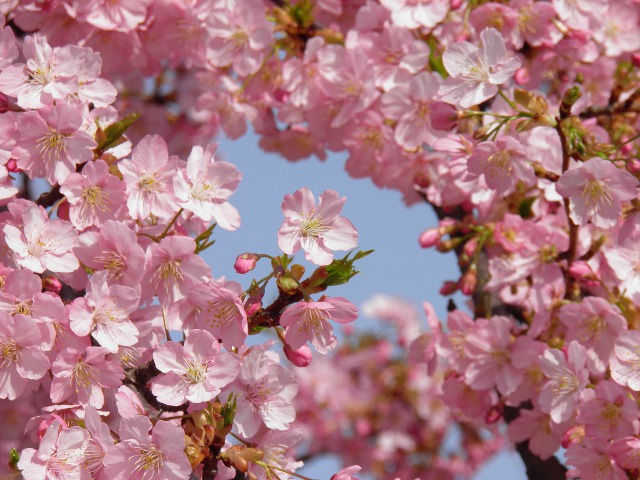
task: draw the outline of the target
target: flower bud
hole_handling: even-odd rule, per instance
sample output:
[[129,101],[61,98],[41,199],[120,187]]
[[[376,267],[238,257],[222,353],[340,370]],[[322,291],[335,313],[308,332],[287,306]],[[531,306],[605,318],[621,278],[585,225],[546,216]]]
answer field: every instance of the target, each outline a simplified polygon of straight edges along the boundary
[[20,173],[22,169],[19,169],[17,165],[17,161],[15,159],[11,158],[12,159],[9,159],[6,165],[7,170],[10,172],[15,173]]
[[54,276],[50,276],[42,278],[42,287],[44,291],[52,292],[58,294],[59,294],[62,288],[62,284],[58,278]]
[[290,362],[294,365],[298,367],[307,367],[311,363],[312,359],[312,351],[307,345],[303,345],[303,346],[296,350],[292,349],[290,346],[285,344],[283,349],[285,355]]
[[458,111],[453,105],[443,102],[436,101],[432,103],[429,112],[431,125],[435,130],[446,131],[450,131],[456,127],[458,123]]
[[68,201],[62,201],[64,202],[60,203],[57,209],[56,213],[58,218],[62,220],[69,221],[69,215],[70,205]]
[[460,288],[461,292],[465,295],[471,295],[474,291],[476,287],[477,283],[477,273],[476,269],[472,266],[464,273],[460,280]]
[[420,235],[419,239],[419,243],[422,248],[429,248],[434,246],[437,244],[441,237],[439,230],[434,228],[431,228],[426,230]]
[[458,283],[453,281],[445,281],[439,291],[440,294],[444,296],[452,295],[454,293],[458,290]]
[[633,55],[632,53],[631,60],[632,62],[635,67],[640,67],[640,53],[634,53]]
[[517,69],[514,75],[514,81],[515,81],[517,85],[524,85],[528,83],[530,79],[530,75],[528,69],[524,68],[521,68]]
[[252,253],[243,253],[237,257],[234,266],[234,268],[238,274],[245,274],[247,273],[255,268],[258,260],[258,256]]

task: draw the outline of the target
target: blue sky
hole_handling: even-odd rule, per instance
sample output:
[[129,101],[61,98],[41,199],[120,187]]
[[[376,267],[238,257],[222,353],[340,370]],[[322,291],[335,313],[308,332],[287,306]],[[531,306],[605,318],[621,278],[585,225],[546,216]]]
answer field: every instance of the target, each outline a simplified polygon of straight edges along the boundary
[[[375,249],[374,253],[356,264],[361,272],[346,285],[332,288],[330,294],[346,297],[358,306],[377,293],[398,295],[419,305],[426,300],[430,301],[441,319],[445,318],[447,299],[437,293],[444,280],[456,280],[457,267],[453,256],[440,254],[433,249],[425,250],[419,247],[417,238],[424,229],[437,224],[436,217],[427,203],[408,208],[404,205],[398,192],[378,189],[368,180],[351,179],[344,170],[344,156],[331,155],[325,163],[314,159],[291,164],[279,156],[262,152],[257,146],[257,136],[250,134],[237,141],[221,140],[217,158],[234,163],[243,174],[243,180],[230,201],[241,212],[242,226],[237,232],[228,232],[218,229],[215,235],[216,244],[204,253],[204,258],[211,266],[216,277],[224,275],[229,279],[238,281],[246,287],[250,277],[237,275],[233,269],[233,261],[237,255],[246,251],[278,255],[277,232],[283,218],[280,208],[284,195],[306,185],[317,196],[327,189],[335,190],[347,199],[343,215],[352,221],[359,232],[360,249]],[[505,452],[497,457],[476,475],[473,480],[526,479],[523,465],[513,452]],[[339,463],[328,459],[308,464],[302,473],[317,479],[326,479],[339,468]],[[358,329],[375,328],[375,323],[361,317],[355,324]],[[311,271],[313,266],[305,262],[301,253],[296,258]],[[268,269],[266,264],[255,272],[257,278]],[[463,297],[456,297],[460,306]]]

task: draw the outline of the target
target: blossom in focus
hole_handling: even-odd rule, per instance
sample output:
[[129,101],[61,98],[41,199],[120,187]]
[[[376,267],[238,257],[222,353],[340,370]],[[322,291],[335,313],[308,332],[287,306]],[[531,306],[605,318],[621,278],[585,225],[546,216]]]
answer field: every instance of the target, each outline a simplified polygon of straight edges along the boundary
[[570,218],[579,226],[583,226],[590,222],[594,225],[601,228],[610,228],[616,225],[622,213],[622,201],[634,199],[638,194],[638,182],[633,175],[617,167],[610,161],[596,157],[589,160],[578,167],[565,172],[556,184],[556,191],[564,197],[570,199]]
[[459,105],[464,108],[468,108],[486,101],[498,93],[498,86],[508,81],[521,65],[521,61],[515,56],[507,52],[504,39],[498,30],[491,28],[486,28],[480,34],[482,46],[480,48],[468,42],[457,42],[448,47],[443,54],[442,60],[447,71],[450,75],[438,91],[443,101]]
[[29,479],[38,479],[75,480],[83,478],[83,457],[89,441],[89,432],[83,428],[77,427],[64,428],[59,420],[54,420],[48,428],[40,443],[38,450],[31,448],[23,449],[17,466],[22,472],[23,477]]
[[318,206],[312,193],[308,188],[303,187],[292,194],[287,194],[282,204],[282,209],[285,219],[278,233],[278,245],[284,253],[293,254],[301,249],[305,250],[305,257],[310,261],[318,265],[329,265],[333,260],[332,250],[348,250],[356,247],[358,236],[356,229],[348,219],[339,216],[346,198],[340,198],[337,192],[327,189],[320,197]]
[[287,344],[294,349],[298,349],[310,341],[314,347],[319,353],[324,354],[335,346],[336,339],[333,333],[333,328],[328,320],[344,324],[354,321],[358,315],[357,307],[347,300],[341,297],[327,297],[318,302],[309,301],[305,302],[299,302],[285,310],[280,319],[280,324],[286,328],[285,337]]
[[187,401],[198,403],[212,400],[220,393],[222,389],[236,378],[239,372],[240,364],[236,355],[229,352],[220,353],[219,343],[209,332],[195,329],[189,333],[184,342],[184,346],[177,342],[165,342],[152,354],[157,368],[164,373],[153,382],[152,391],[159,401],[168,405],[178,406]]
[[189,477],[191,469],[188,459],[184,452],[185,444],[183,429],[179,425],[166,421],[158,421],[152,428],[152,422],[145,416],[137,415],[132,417],[124,418],[120,424],[119,431],[120,442],[111,448],[104,457],[105,472],[107,477],[113,480],[183,480]]

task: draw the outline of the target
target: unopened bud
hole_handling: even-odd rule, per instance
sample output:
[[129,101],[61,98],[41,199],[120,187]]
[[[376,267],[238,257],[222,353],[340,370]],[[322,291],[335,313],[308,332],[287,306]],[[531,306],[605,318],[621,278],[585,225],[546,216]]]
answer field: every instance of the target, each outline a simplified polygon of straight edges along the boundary
[[307,345],[303,345],[303,346],[296,350],[292,349],[290,346],[285,344],[283,349],[286,357],[292,364],[298,367],[307,367],[311,363],[312,359],[312,351]]
[[59,204],[56,213],[58,218],[62,220],[68,221],[70,220],[69,215],[70,205],[68,201],[63,201],[63,202]]
[[458,110],[452,105],[445,102],[441,102],[437,101],[432,103],[429,112],[430,119],[432,128],[441,131],[451,131],[457,126],[459,117],[458,116]]
[[42,287],[44,291],[52,292],[58,294],[59,294],[62,288],[62,284],[58,278],[54,276],[50,276],[42,278]]
[[455,238],[453,239],[449,239],[443,240],[437,243],[436,248],[439,252],[444,253],[448,252],[458,247],[462,240],[459,238]]
[[485,422],[488,424],[496,423],[497,422],[502,418],[503,410],[501,405],[497,405],[497,406],[492,407],[487,413],[485,417]]
[[529,70],[525,68],[520,68],[518,69],[517,69],[514,75],[514,81],[515,81],[517,85],[525,85],[530,81],[530,77]]
[[460,288],[461,292],[465,295],[471,295],[474,291],[477,285],[477,273],[476,269],[472,266],[464,273],[460,280]]
[[245,274],[252,270],[256,267],[257,262],[259,258],[258,256],[252,253],[243,253],[237,257],[234,266],[234,268],[238,274]]
[[17,165],[17,161],[15,159],[11,158],[12,159],[9,159],[6,165],[7,170],[12,173],[20,173],[22,169],[19,169]]
[[458,283],[453,281],[445,281],[439,291],[440,294],[444,296],[452,295],[454,293],[458,290]]
[[635,53],[631,56],[631,60],[634,66],[636,67],[640,67],[640,53]]
[[569,273],[575,278],[580,279],[589,276],[593,276],[593,272],[589,265],[585,262],[581,261],[574,261],[569,268]]
[[419,239],[419,243],[422,248],[429,248],[434,246],[437,244],[441,237],[439,230],[434,228],[431,228],[426,230],[420,235]]

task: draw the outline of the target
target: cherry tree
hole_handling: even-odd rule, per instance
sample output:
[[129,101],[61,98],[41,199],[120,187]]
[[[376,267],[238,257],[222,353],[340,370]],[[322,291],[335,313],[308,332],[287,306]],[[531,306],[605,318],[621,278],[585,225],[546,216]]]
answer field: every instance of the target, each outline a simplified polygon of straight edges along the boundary
[[[639,211],[640,3],[636,0],[541,1],[415,0],[10,0],[1,3],[0,72],[0,409],[14,424],[0,435],[4,474],[24,479],[306,479],[297,471],[306,460],[331,452],[346,465],[332,480],[357,480],[358,475],[411,480],[468,478],[499,450],[514,445],[531,479],[628,479],[639,475],[640,221]],[[406,205],[429,204],[439,219],[418,237],[419,246],[455,254],[460,269],[439,293],[466,295],[467,306],[450,301],[447,317],[441,321],[428,301],[420,309],[385,294],[372,297],[361,309],[394,327],[394,337],[352,333],[338,341],[335,326],[357,324],[358,308],[331,288],[355,280],[357,262],[371,251],[358,249],[358,231],[342,213],[346,198],[334,190],[314,193],[304,186],[284,196],[276,252],[240,252],[228,262],[247,279],[245,285],[215,275],[200,254],[213,246],[217,227],[241,235],[241,215],[232,200],[243,174],[231,163],[218,159],[215,135],[240,138],[251,128],[260,138],[260,147],[294,161],[346,151],[348,174],[400,192]],[[268,275],[251,279],[257,263],[268,264]]]

